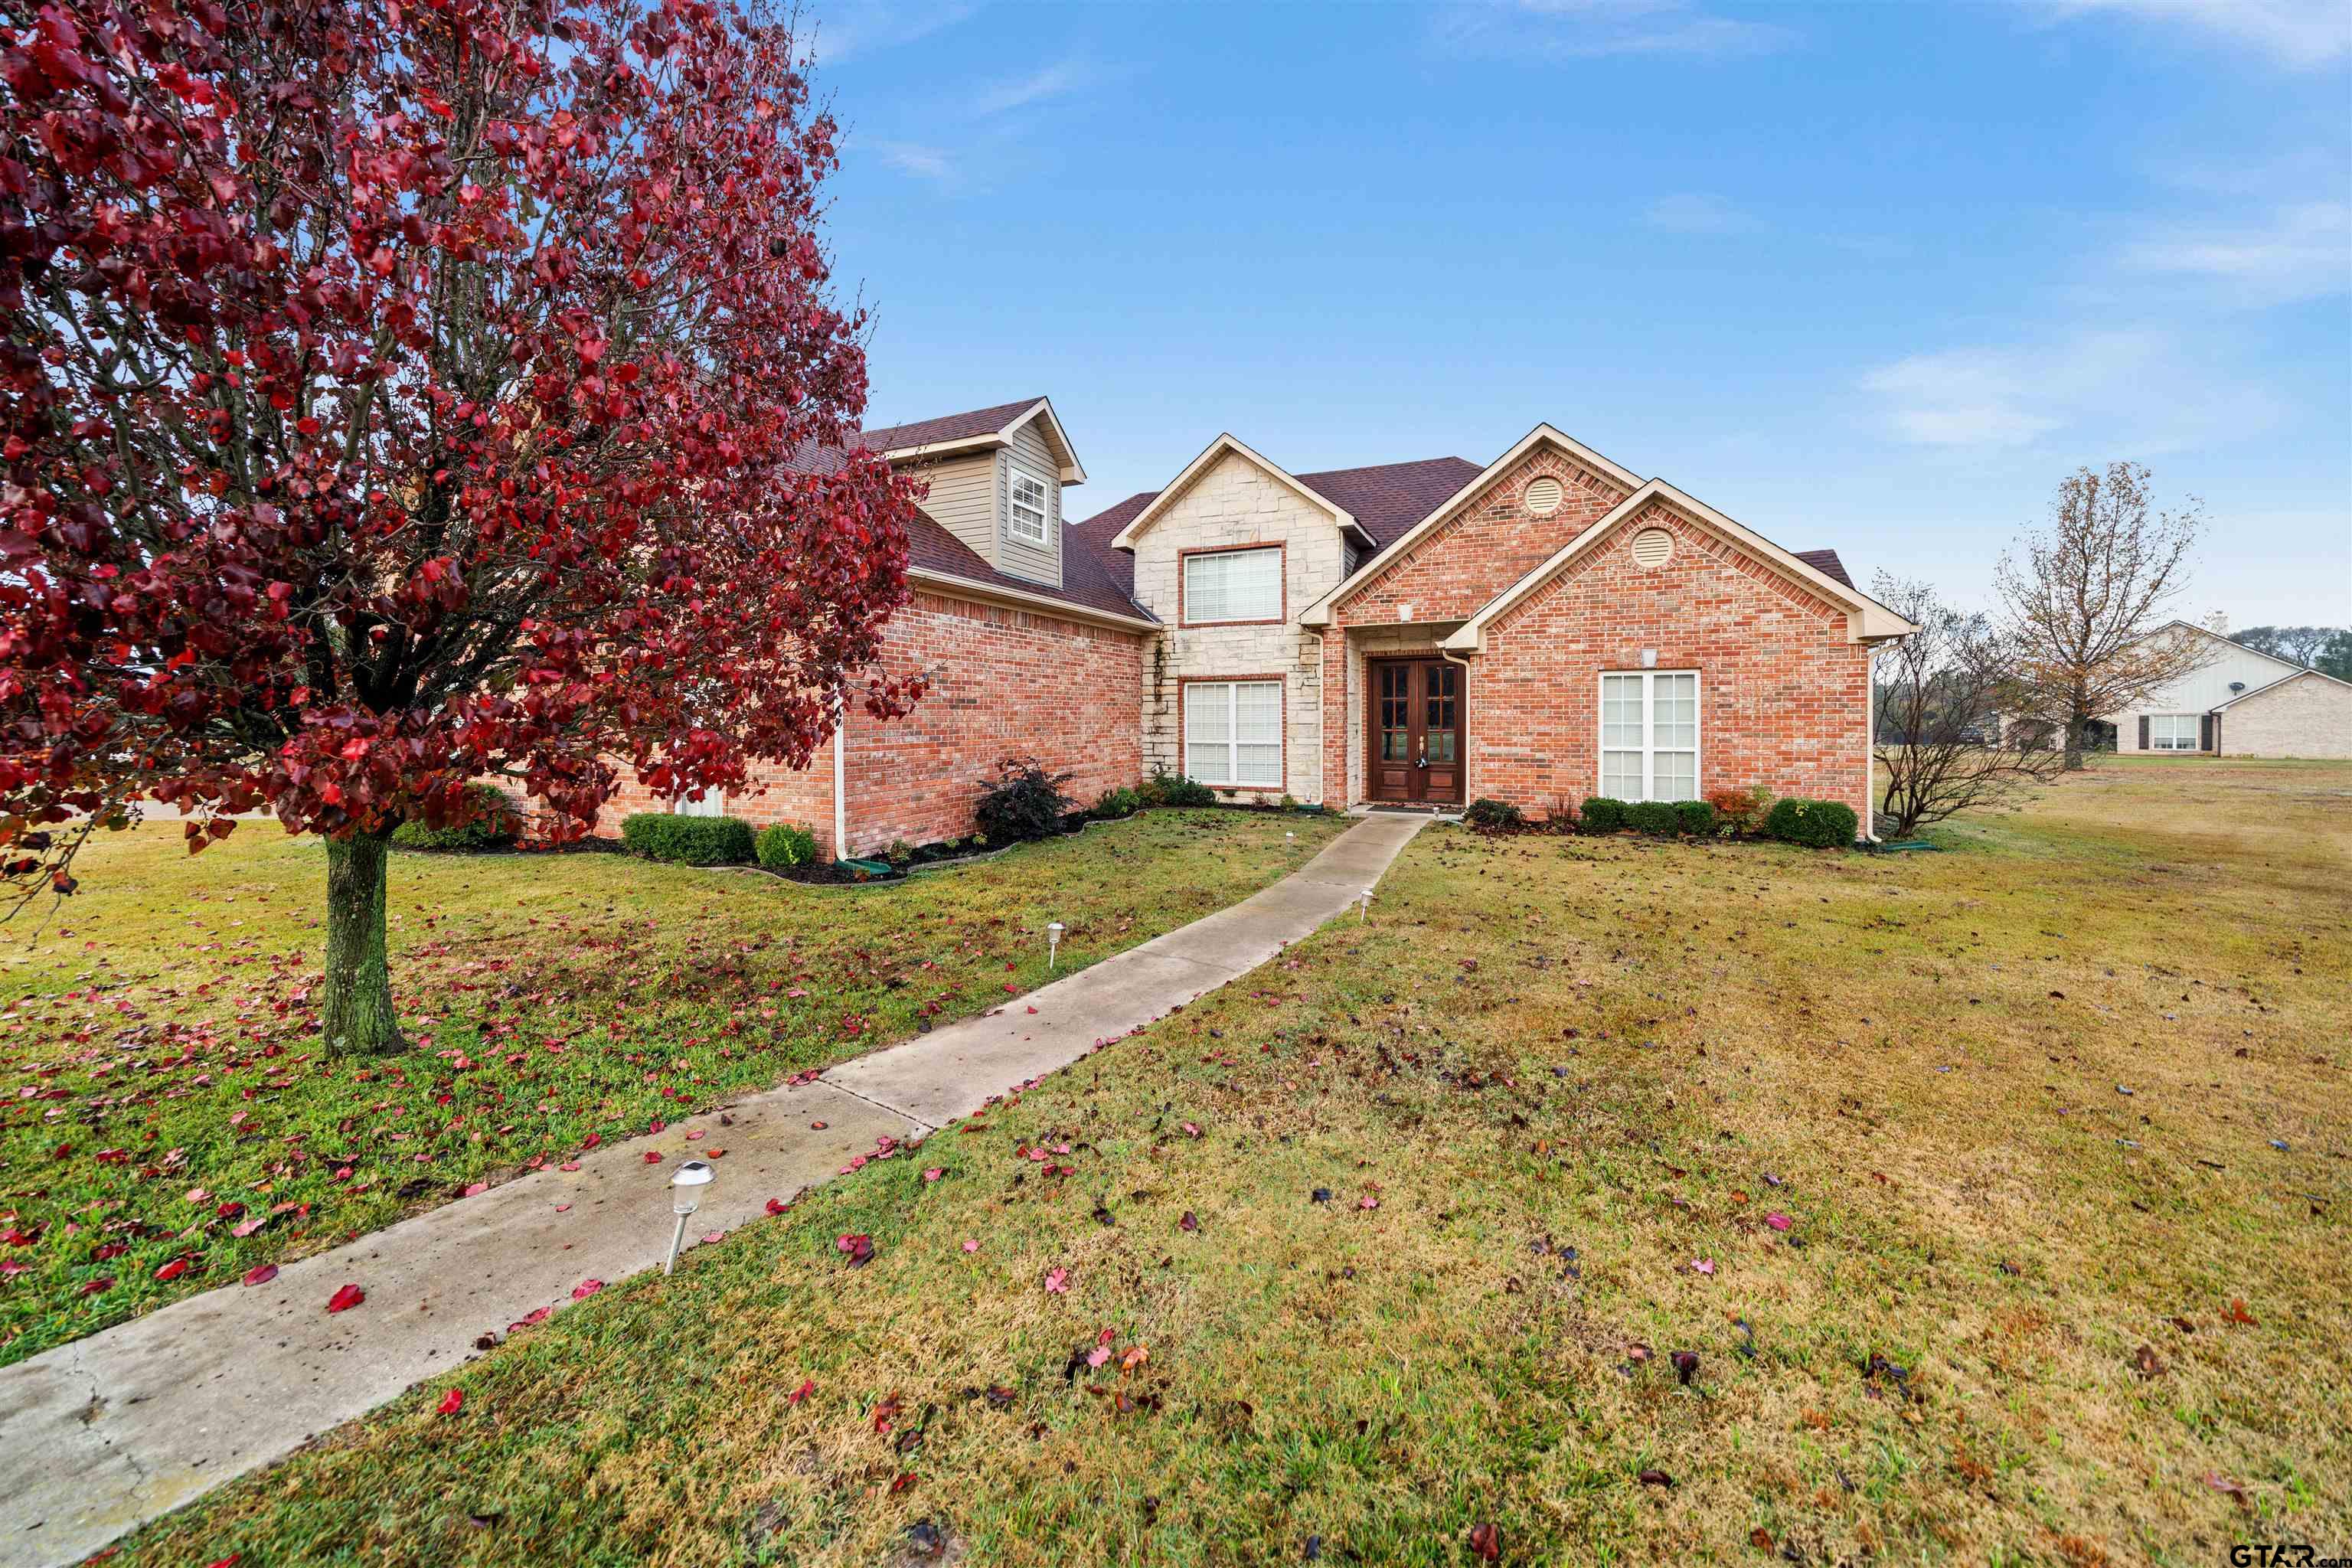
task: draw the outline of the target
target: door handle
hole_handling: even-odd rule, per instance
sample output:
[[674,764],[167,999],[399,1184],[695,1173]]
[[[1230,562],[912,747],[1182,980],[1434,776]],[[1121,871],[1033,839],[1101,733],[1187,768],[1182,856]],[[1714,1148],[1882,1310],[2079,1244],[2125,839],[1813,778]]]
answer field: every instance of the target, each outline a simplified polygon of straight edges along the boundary
[[1416,760],[1416,767],[1424,769],[1429,765],[1427,757],[1424,755]]

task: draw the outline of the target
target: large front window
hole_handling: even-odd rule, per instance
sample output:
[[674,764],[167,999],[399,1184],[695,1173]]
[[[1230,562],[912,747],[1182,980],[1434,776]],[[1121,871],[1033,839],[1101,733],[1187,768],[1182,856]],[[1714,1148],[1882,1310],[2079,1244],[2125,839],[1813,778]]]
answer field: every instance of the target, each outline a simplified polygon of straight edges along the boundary
[[1182,619],[1187,623],[1278,621],[1283,617],[1282,580],[1282,548],[1276,546],[1193,553],[1184,557]]
[[1677,801],[1697,798],[1700,768],[1696,672],[1642,671],[1603,674],[1601,678],[1601,795],[1628,801]]
[[1209,784],[1278,788],[1283,784],[1282,686],[1280,681],[1191,682],[1184,686],[1184,773],[1193,781]]
[[2193,752],[2200,749],[2200,716],[2192,714],[2152,715],[2149,721],[2149,748],[2154,751]]

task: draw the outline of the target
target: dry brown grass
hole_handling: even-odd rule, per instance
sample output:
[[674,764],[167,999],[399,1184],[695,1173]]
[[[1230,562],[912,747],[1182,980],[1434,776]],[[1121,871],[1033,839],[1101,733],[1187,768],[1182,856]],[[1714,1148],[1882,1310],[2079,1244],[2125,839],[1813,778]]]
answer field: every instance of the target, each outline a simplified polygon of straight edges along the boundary
[[[1371,928],[1338,924],[1255,975],[903,1160],[884,1162],[658,1278],[609,1290],[463,1372],[464,1415],[435,1417],[436,1385],[138,1538],[124,1562],[483,1563],[897,1563],[923,1522],[980,1563],[1216,1563],[1474,1561],[1471,1531],[1494,1525],[1504,1562],[1847,1560],[2212,1563],[2244,1539],[2345,1545],[2352,1519],[2346,1239],[2352,767],[2111,763],[2017,816],[1954,829],[1952,853],[1885,860],[1775,849],[1425,834],[1391,876]],[[1106,1331],[1142,1365],[1064,1368]],[[876,1262],[845,1270],[831,1239],[872,1233]]]

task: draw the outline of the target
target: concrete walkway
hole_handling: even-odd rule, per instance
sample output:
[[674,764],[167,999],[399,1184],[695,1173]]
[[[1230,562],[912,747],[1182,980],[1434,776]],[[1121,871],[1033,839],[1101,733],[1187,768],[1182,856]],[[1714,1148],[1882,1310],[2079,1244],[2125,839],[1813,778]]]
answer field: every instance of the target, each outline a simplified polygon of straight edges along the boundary
[[[810,1083],[772,1090],[582,1157],[575,1171],[542,1170],[284,1268],[266,1287],[219,1289],[0,1370],[0,1568],[45,1568],[76,1562],[125,1532],[471,1358],[482,1335],[503,1333],[534,1310],[568,1305],[583,1280],[615,1281],[662,1262],[672,1229],[666,1184],[679,1160],[725,1148],[691,1232],[731,1231],[833,1175],[883,1138],[917,1138],[1244,974],[1350,907],[1428,819],[1373,815],[1354,825],[1298,871],[1238,904],[1104,961],[997,1010],[838,1066]],[[325,1304],[347,1282],[365,1289],[363,1304],[332,1316]]]

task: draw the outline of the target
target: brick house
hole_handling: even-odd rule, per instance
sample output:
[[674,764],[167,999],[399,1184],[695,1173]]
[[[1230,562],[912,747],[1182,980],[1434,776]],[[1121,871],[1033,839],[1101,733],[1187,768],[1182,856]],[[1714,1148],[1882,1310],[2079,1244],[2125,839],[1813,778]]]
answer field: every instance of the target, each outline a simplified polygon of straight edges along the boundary
[[[1181,773],[1241,797],[1443,808],[1493,795],[1542,816],[1593,795],[1673,801],[1730,786],[1839,800],[1869,819],[1870,650],[1915,628],[1856,589],[1833,552],[1790,552],[1661,480],[1642,479],[1543,424],[1485,468],[1455,457],[1293,475],[1230,435],[1219,436],[1162,489],[1134,495],[1082,523],[1064,522],[1062,491],[1086,476],[1047,399],[1038,398],[864,434],[866,444],[929,481],[909,575],[916,599],[892,621],[885,662],[928,674],[933,689],[908,719],[882,724],[856,713],[807,770],[759,775],[766,793],[678,808],[810,823],[829,852],[939,840],[968,832],[978,778],[1009,751],[1040,754],[1083,801],[1156,770]],[[624,796],[609,820],[663,803]]]

